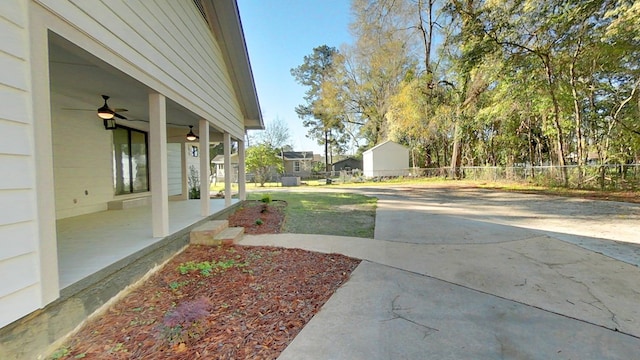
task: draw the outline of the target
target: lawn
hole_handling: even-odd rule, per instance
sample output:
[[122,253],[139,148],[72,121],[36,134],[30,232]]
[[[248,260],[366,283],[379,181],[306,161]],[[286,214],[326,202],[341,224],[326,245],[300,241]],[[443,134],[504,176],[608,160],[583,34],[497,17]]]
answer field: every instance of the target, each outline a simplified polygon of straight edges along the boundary
[[377,199],[354,193],[334,192],[288,192],[280,191],[271,193],[267,192],[252,192],[247,195],[249,200],[260,200],[265,194],[269,194],[273,200],[282,200],[288,202],[285,211],[285,221],[283,232],[291,233],[333,235],[374,238],[375,215]]

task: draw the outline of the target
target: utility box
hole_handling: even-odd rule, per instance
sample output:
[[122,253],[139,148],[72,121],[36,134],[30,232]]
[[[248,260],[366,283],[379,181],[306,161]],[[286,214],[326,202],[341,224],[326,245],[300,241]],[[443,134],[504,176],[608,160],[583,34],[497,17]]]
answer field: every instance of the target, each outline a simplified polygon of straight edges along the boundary
[[281,179],[281,183],[283,187],[286,186],[300,186],[301,182],[301,178],[300,177],[288,176],[283,176]]

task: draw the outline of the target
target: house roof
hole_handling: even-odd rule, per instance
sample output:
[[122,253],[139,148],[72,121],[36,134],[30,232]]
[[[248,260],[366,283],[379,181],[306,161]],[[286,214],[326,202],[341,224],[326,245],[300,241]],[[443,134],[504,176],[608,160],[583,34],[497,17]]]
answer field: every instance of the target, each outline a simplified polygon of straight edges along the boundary
[[357,162],[362,163],[362,160],[352,157],[349,157],[342,159],[333,163],[332,165],[336,165],[347,162],[353,162],[353,161]]
[[385,146],[390,145],[398,147],[407,148],[402,145],[397,143],[390,140],[388,140],[375,146],[365,151],[365,153],[367,152],[371,152],[378,149],[379,148]]
[[285,160],[313,160],[314,156],[313,151],[284,151],[282,154]]
[[[224,155],[220,154],[221,155],[216,155],[211,161],[211,163],[218,164],[223,164],[224,162]],[[236,153],[230,155],[230,161],[233,163],[238,163],[238,154]]]
[[250,129],[265,129],[264,123],[261,112],[258,98],[243,31],[239,12],[236,0],[201,0],[205,17],[213,33],[221,45],[227,67],[231,76],[234,88],[239,99],[243,114],[245,118],[245,128]]

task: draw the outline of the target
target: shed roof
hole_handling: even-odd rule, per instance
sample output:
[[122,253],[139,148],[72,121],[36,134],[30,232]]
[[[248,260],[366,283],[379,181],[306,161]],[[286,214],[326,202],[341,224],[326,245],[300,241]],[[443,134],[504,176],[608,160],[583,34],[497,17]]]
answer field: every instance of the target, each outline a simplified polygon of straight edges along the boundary
[[282,156],[287,160],[313,160],[314,156],[313,151],[284,151],[283,153],[282,151]]
[[365,153],[374,151],[384,146],[390,145],[398,147],[401,147],[408,150],[405,146],[402,145],[397,143],[390,140],[388,140],[375,146],[363,152]]

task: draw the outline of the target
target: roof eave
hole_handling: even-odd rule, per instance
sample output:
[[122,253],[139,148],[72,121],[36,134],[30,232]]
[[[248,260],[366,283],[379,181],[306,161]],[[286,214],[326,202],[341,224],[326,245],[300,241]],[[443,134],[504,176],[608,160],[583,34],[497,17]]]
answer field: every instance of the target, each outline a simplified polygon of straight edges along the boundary
[[239,11],[235,0],[201,0],[210,27],[221,47],[229,73],[244,116],[244,129],[259,130],[265,128],[261,112],[258,98],[243,31]]

